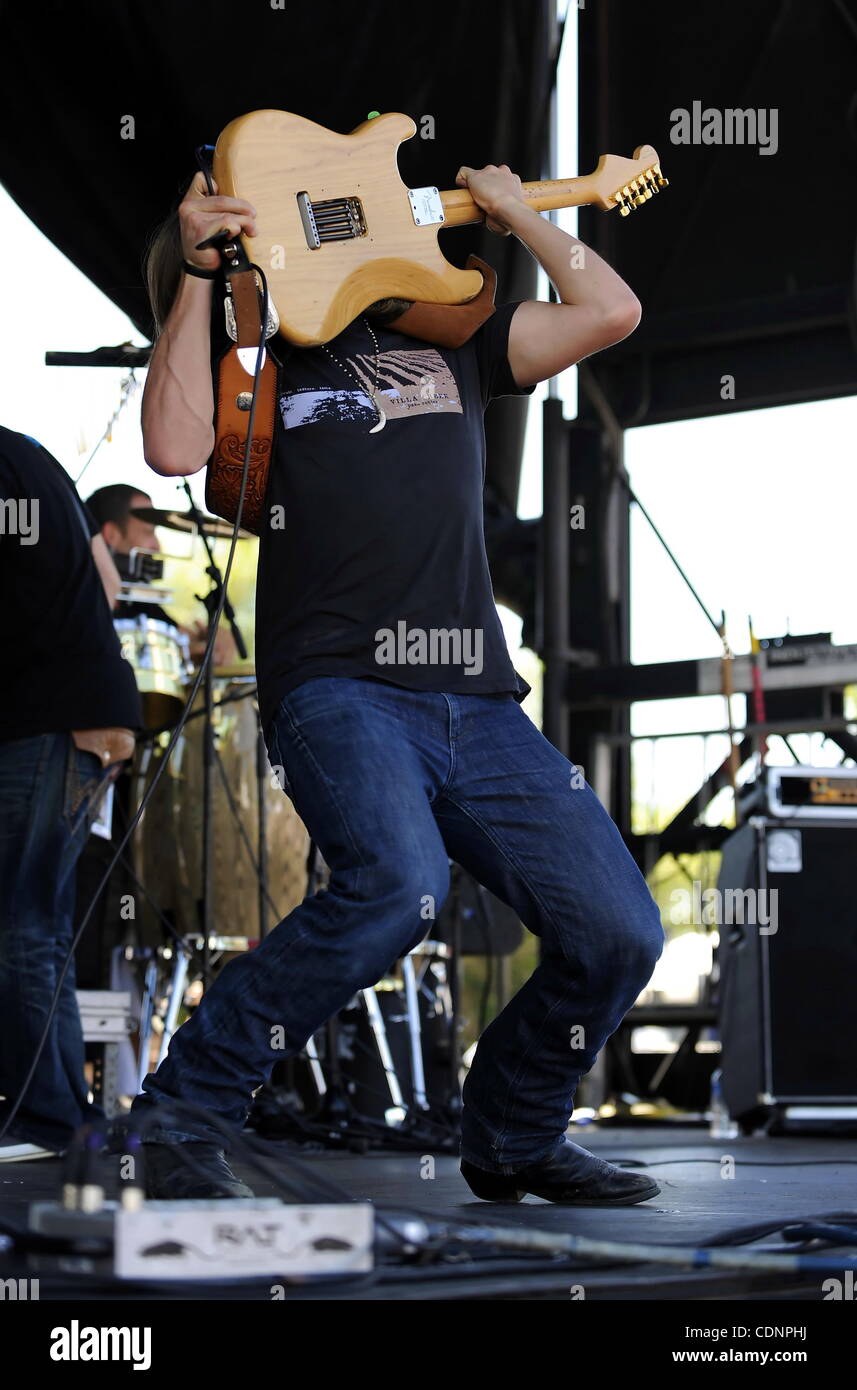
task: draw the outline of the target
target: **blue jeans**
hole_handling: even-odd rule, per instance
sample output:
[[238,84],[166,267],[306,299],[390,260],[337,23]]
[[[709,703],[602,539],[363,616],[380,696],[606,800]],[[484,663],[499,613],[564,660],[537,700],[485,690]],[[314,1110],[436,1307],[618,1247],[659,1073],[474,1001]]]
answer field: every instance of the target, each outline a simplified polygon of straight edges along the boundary
[[276,1061],[298,1052],[328,1018],[424,938],[448,891],[450,857],[515,910],[524,924],[541,938],[541,961],[530,978],[483,1034],[463,1090],[462,1156],[488,1170],[503,1172],[548,1155],[562,1142],[571,1112],[575,1087],[648,980],[664,944],[659,912],[614,823],[571,764],[542,736],[512,696],[452,695],[411,691],[369,680],[325,676],[306,682],[283,698],[268,739],[270,759],[330,869],[329,888],[298,905],[257,947],[225,966],[191,1019],[178,1030],[158,1071],[147,1077],[131,1116],[146,1123],[146,1138],[163,1142],[218,1138],[217,1130],[169,1111],[171,1097],[205,1107],[237,1130],[246,1119],[253,1090],[268,1078]]
[[[76,748],[69,733],[51,733],[0,743],[0,1098],[0,1128],[20,1093],[41,1037],[59,974],[71,946],[75,890],[75,867],[108,777],[96,755]],[[63,1151],[80,1125],[98,1112],[90,1106],[84,1072],[84,1044],[75,993],[75,974],[72,960],[38,1065],[7,1137]]]

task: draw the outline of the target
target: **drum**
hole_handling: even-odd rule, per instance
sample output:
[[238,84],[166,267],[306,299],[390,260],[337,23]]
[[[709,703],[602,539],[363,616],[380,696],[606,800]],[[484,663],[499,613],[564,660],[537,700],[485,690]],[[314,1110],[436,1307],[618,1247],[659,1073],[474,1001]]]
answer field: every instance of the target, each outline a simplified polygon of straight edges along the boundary
[[134,617],[114,619],[114,626],[118,636],[123,656],[133,668],[142,702],[145,727],[151,729],[169,727],[177,722],[185,703],[185,682],[189,669],[188,639],[178,628],[162,620],[141,614]]
[[[254,674],[235,677],[216,676],[213,682],[213,734],[218,760],[213,769],[212,856],[212,932],[221,937],[259,939],[260,911],[258,876],[260,825],[264,824],[269,899],[264,926],[268,930],[304,898],[309,837],[292,804],[280,788],[263,752],[262,778],[257,767],[259,728]],[[198,934],[201,924],[200,909],[202,890],[204,692],[199,691],[182,734],[139,827],[135,854],[137,871],[152,902],[143,908],[148,940],[161,940],[164,934],[152,904],[168,917],[180,935]],[[168,738],[164,733],[143,746],[138,756],[137,797],[150,784]]]

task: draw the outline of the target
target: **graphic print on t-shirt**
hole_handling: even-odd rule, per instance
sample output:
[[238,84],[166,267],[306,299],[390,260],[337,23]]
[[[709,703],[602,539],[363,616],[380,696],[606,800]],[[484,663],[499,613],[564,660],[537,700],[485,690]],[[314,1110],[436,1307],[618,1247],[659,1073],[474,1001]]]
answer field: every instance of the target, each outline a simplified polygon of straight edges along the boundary
[[[423,414],[462,413],[460,397],[453,374],[437,349],[386,350],[378,356],[378,391],[382,408],[388,420]],[[375,375],[375,354],[361,354],[353,358],[345,358],[344,363],[350,373],[365,385],[365,391],[354,388],[311,388],[283,392],[280,397],[280,411],[285,428],[340,421],[373,423],[378,417],[371,396]]]

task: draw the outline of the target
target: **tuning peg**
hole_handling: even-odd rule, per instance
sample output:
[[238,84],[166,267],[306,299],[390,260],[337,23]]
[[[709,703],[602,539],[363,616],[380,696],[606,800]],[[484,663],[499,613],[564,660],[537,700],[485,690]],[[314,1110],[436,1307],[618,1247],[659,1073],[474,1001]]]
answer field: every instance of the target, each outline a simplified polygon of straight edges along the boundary
[[622,217],[627,217],[633,209],[641,207],[664,187],[668,186],[668,180],[663,176],[659,163],[644,170],[635,178],[614,193],[613,197]]
[[626,184],[613,195],[620,206],[620,211],[622,216],[627,216],[635,208],[641,205],[643,200],[639,199],[639,195],[634,193],[632,185]]

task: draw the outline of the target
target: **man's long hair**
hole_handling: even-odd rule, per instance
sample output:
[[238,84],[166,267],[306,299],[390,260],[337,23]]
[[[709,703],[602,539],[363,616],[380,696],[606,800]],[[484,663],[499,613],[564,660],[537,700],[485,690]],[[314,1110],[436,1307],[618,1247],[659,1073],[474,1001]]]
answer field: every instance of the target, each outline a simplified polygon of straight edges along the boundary
[[178,208],[176,207],[156,231],[150,240],[145,259],[145,278],[154,324],[153,341],[159,336],[178,293],[182,273],[183,255]]

